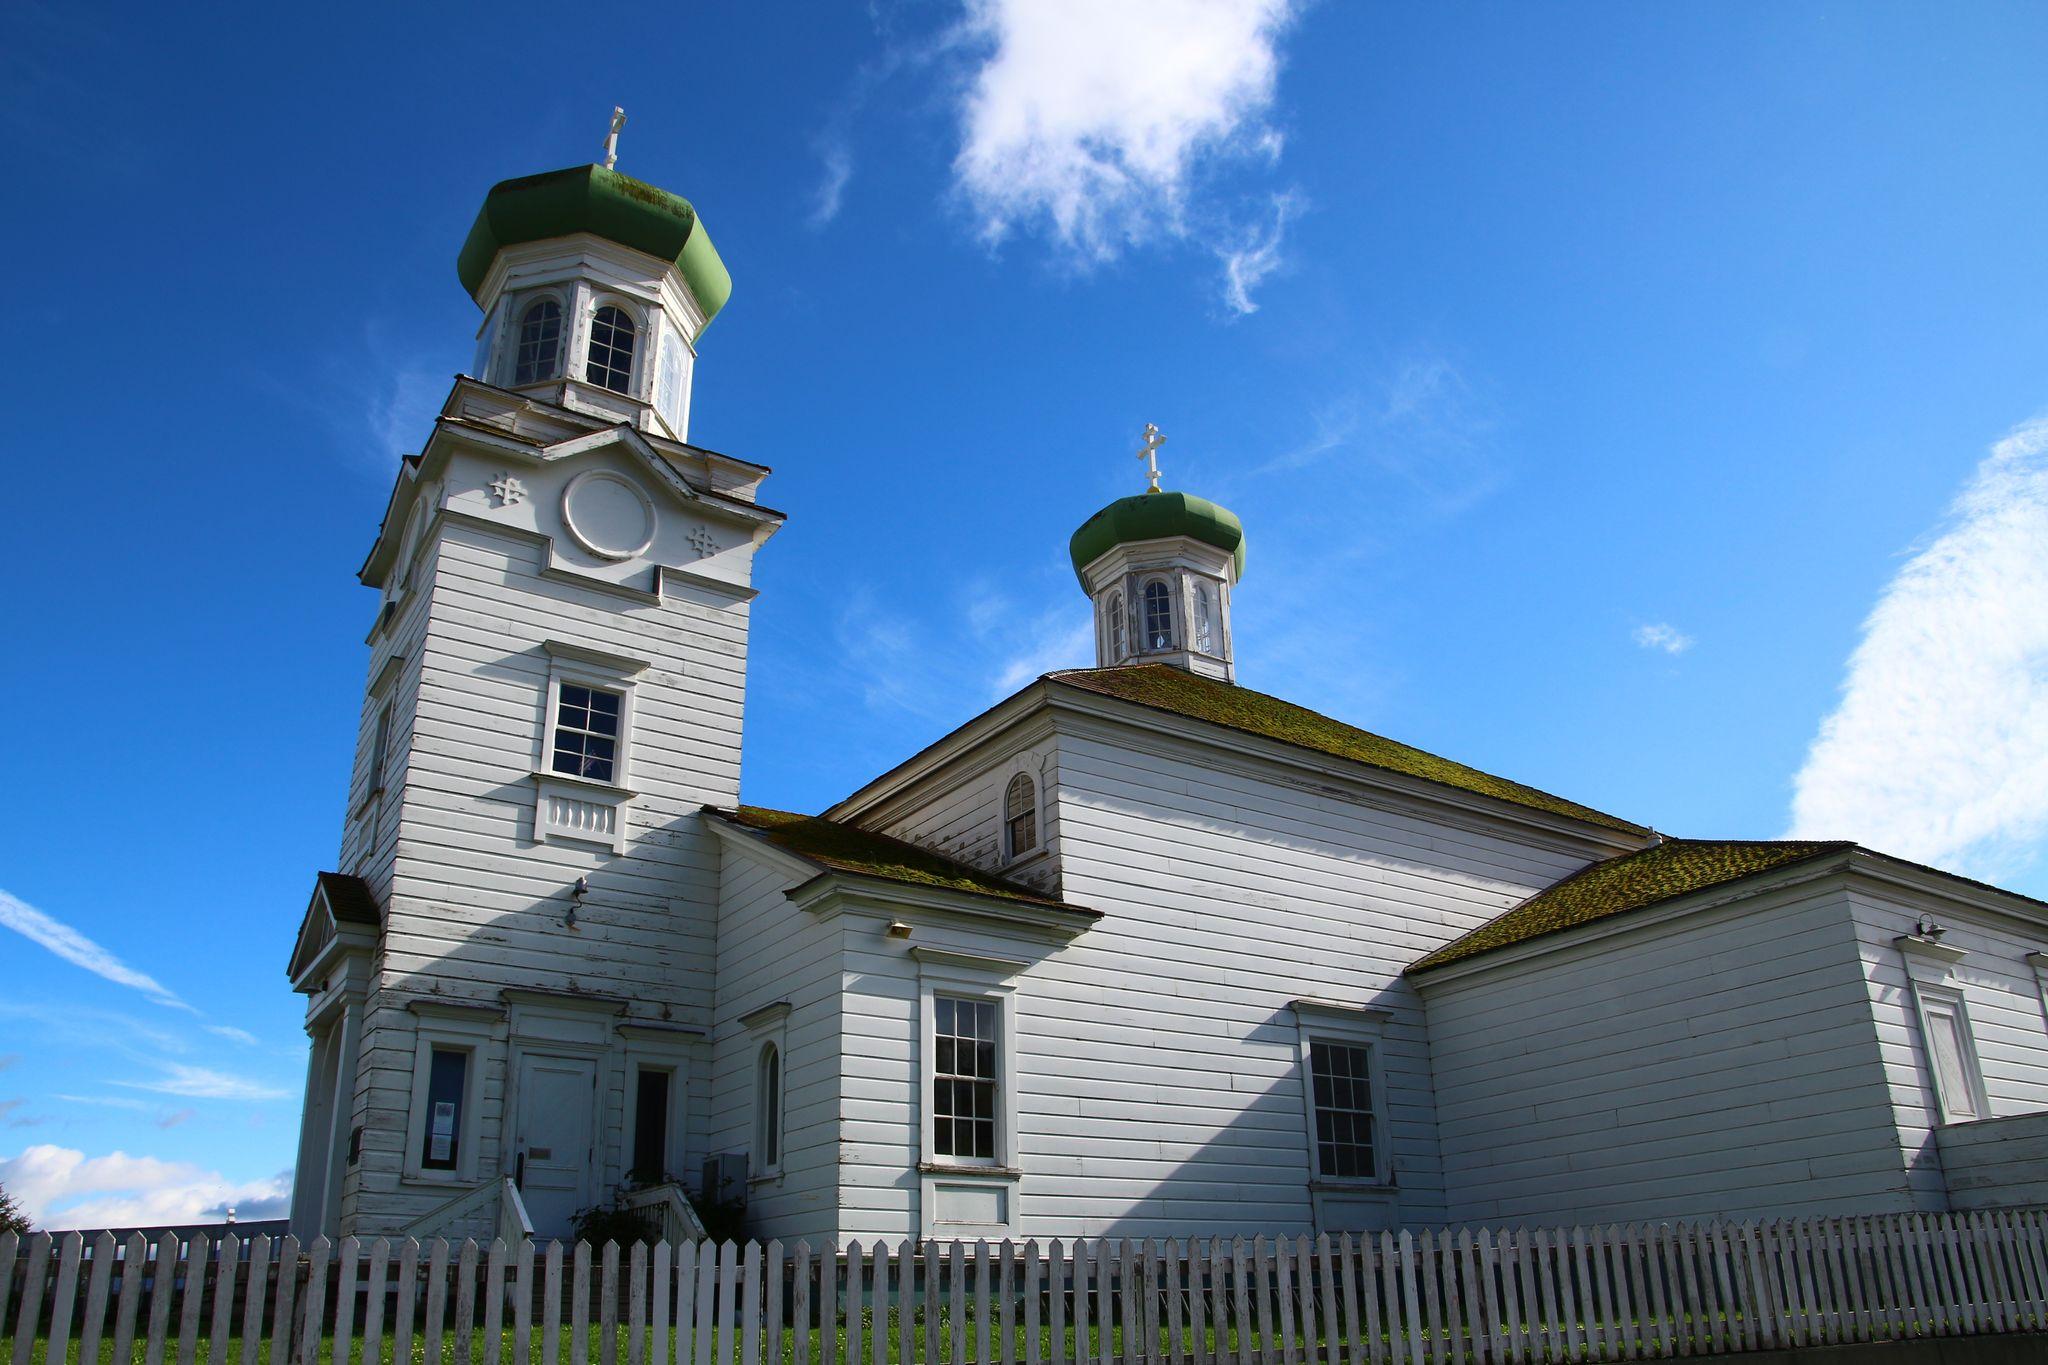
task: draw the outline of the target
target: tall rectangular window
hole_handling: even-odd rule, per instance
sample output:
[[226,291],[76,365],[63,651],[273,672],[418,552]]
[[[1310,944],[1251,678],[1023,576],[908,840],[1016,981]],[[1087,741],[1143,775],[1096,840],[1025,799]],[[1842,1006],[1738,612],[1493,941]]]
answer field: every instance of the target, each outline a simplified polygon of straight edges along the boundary
[[424,1169],[453,1170],[458,1167],[469,1053],[463,1050],[435,1047],[432,1051],[426,1099],[427,1109],[420,1163]]
[[998,1012],[995,1002],[940,995],[934,998],[935,1024],[932,1092],[935,1155],[958,1161],[993,1163],[997,1158],[997,1106],[1000,1101],[998,1066]]
[[1329,1178],[1369,1179],[1377,1176],[1370,1075],[1370,1049],[1365,1046],[1314,1038],[1310,1044],[1310,1068],[1315,1121],[1318,1174]]
[[613,783],[617,769],[621,706],[621,694],[565,681],[560,685],[551,764],[553,771],[600,782]]
[[637,1074],[632,1165],[629,1174],[636,1180],[651,1183],[661,1181],[666,1175],[671,1073],[666,1070],[642,1067]]
[[368,790],[373,793],[382,790],[385,784],[385,769],[387,762],[392,718],[390,702],[386,702],[379,710],[374,727],[368,765]]
[[1927,1031],[1927,1041],[1943,1119],[1948,1122],[1970,1121],[1983,1117],[1978,1099],[1979,1088],[1973,1051],[1963,1015],[1955,1002],[1923,990],[1921,1004]]

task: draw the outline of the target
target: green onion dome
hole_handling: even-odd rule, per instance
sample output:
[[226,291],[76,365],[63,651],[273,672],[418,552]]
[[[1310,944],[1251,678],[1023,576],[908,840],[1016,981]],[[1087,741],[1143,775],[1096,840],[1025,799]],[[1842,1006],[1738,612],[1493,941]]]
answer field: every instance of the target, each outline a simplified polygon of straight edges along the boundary
[[731,277],[691,204],[671,193],[594,164],[499,182],[490,190],[458,257],[458,275],[465,289],[476,299],[499,251],[504,247],[587,232],[674,264],[710,322],[731,296]]
[[1071,537],[1069,555],[1078,578],[1089,564],[1120,544],[1187,536],[1234,555],[1234,578],[1242,578],[1245,559],[1244,533],[1240,520],[1228,510],[1199,497],[1179,492],[1151,491],[1115,500],[1085,522]]

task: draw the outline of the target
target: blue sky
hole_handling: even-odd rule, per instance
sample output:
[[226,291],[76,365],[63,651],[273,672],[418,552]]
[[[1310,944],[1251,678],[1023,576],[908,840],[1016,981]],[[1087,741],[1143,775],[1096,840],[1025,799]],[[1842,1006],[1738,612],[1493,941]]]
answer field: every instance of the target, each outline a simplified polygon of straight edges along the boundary
[[2023,4],[1293,5],[1281,0],[605,7],[580,34],[560,8],[125,9],[17,2],[0,11],[0,162],[7,176],[9,545],[0,701],[12,719],[0,824],[0,1179],[60,1223],[267,1207],[293,1157],[304,1039],[282,967],[314,873],[334,859],[374,598],[353,582],[401,452],[415,449],[477,326],[453,258],[492,181],[591,159],[614,102],[629,110],[620,168],[693,199],[736,278],[698,367],[693,437],[776,468],[764,496],[792,518],[762,556],[744,775],[748,800],[814,811],[1045,668],[1085,662],[1085,605],[1063,561],[1072,527],[1142,481],[1130,453],[1147,420],[1166,430],[1165,480],[1236,509],[1250,537],[1236,620],[1242,682],[1680,835],[1848,837],[2048,896],[2048,426],[2048,82],[2048,10]]

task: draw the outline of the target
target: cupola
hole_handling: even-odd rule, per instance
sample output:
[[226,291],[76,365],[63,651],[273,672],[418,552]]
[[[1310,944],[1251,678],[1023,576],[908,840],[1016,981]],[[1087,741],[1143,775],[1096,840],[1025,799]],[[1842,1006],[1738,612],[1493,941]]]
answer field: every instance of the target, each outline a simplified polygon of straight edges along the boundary
[[623,113],[615,110],[604,162],[503,181],[489,190],[457,260],[460,282],[484,312],[470,374],[486,383],[533,393],[554,403],[686,441],[696,349],[701,335],[731,295],[731,278],[690,202],[621,173],[613,166]]
[[1138,663],[1165,663],[1226,681],[1235,681],[1231,641],[1231,595],[1244,567],[1244,528],[1232,512],[1197,496],[1160,490],[1155,451],[1166,440],[1150,425],[1138,457],[1149,460],[1149,490],[1111,503],[1086,521],[1070,539],[1070,557],[1082,587],[1094,603],[1098,666],[1107,667]]

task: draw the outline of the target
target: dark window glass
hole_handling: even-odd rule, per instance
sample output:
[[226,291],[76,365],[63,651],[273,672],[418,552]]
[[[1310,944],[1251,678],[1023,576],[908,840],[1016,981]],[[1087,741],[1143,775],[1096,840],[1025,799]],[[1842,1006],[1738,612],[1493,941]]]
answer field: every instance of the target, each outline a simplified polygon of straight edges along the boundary
[[457,1167],[460,1152],[462,1111],[469,1054],[462,1050],[434,1048],[431,1053],[430,1073],[426,1099],[427,1111],[420,1165],[425,1169],[452,1170]]
[[624,311],[613,305],[598,309],[593,321],[587,369],[587,375],[590,381],[612,391],[623,393],[629,392],[636,336],[635,327]]
[[670,1073],[664,1070],[640,1069],[637,1075],[634,1141],[631,1174],[634,1179],[649,1183],[660,1182],[666,1175]]
[[772,1043],[763,1047],[760,1060],[757,1094],[759,1162],[763,1169],[778,1166],[780,1159],[781,1129],[781,1094],[779,1050]]
[[555,771],[607,783],[615,780],[621,709],[621,695],[566,682],[560,688],[551,767]]
[[996,1159],[997,1051],[998,1007],[992,1002],[941,996],[935,998],[933,1089],[934,1149],[937,1156],[982,1161]]
[[1322,1176],[1344,1178],[1372,1178],[1376,1175],[1368,1048],[1312,1039],[1310,1053],[1319,1171]]
[[521,385],[555,378],[558,374],[562,314],[559,305],[551,300],[541,300],[528,308],[522,319],[515,360],[514,385]]

